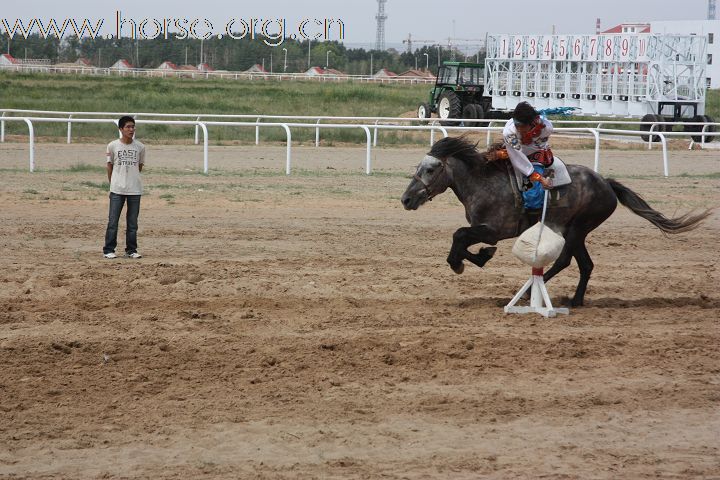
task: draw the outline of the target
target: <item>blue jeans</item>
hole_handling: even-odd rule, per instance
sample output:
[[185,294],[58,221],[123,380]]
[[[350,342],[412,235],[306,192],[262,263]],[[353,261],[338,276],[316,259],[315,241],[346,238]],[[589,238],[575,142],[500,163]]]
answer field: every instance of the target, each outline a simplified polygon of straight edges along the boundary
[[116,194],[111,192],[109,195],[109,214],[104,246],[103,253],[105,254],[116,251],[117,242],[118,224],[123,206],[127,201],[126,220],[126,245],[125,252],[129,254],[137,252],[137,234],[141,195],[126,195]]

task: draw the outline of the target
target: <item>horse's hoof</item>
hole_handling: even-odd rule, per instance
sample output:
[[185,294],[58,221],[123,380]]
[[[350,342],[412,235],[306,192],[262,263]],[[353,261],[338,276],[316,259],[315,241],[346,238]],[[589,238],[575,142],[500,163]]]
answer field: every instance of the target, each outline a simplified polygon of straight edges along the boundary
[[452,270],[458,275],[463,273],[464,271],[464,264],[465,263],[461,262],[456,266],[450,265]]

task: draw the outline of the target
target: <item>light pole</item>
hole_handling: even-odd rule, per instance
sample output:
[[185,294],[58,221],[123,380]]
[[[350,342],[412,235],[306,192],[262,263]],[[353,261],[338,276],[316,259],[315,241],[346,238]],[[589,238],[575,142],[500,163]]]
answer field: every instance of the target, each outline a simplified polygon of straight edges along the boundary
[[310,69],[311,63],[311,40],[309,37],[308,42],[308,69]]
[[284,60],[283,69],[283,73],[285,73],[287,68],[287,48],[282,48],[282,49],[284,52]]
[[273,71],[273,55],[271,50],[270,55],[270,72],[272,75]]
[[331,52],[331,51],[328,50],[326,53],[326,69],[329,68],[329,56]]
[[429,55],[428,53],[424,53],[424,55],[426,58],[426,70],[429,71]]
[[417,56],[414,57],[415,61],[415,70],[419,69],[418,68],[418,60]]
[[441,57],[441,46],[439,45],[437,45],[438,55],[438,68],[440,67]]
[[372,76],[374,72],[373,69],[373,54],[371,51],[370,56],[370,76]]

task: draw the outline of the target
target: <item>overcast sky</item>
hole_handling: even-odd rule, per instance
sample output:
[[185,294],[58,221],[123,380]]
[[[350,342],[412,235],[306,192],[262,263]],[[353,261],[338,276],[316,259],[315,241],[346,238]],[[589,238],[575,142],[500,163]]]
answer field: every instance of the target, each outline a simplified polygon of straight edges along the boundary
[[[434,1],[412,0],[387,0],[386,43],[390,46],[398,46],[411,32],[414,39],[434,41],[446,44],[448,37],[471,39],[484,38],[485,33],[551,33],[554,25],[557,33],[594,33],[596,18],[601,18],[602,28],[606,29],[623,22],[646,22],[656,20],[680,20],[705,19],[707,14],[707,0],[604,0],[600,1],[534,0],[489,1],[473,0],[452,0]],[[167,18],[208,19],[213,23],[214,29],[222,29],[229,19],[267,19],[285,18],[289,30],[306,18],[315,19],[341,19],[345,26],[345,43],[351,46],[362,44],[372,46],[375,40],[377,0],[365,0],[345,2],[337,0],[268,0],[251,2],[207,0],[179,5],[178,0],[126,0],[116,3],[92,1],[29,0],[25,2],[2,0],[0,20],[5,19],[11,24],[18,18],[26,21],[36,17],[42,20],[72,18],[105,19],[106,31],[112,30],[109,26],[115,24],[116,10],[121,10],[123,17],[139,21],[146,18]]]

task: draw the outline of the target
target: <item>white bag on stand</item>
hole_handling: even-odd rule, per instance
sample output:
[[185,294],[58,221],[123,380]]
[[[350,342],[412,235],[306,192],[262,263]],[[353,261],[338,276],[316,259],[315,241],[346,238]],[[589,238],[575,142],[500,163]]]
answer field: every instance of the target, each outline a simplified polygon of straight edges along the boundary
[[512,249],[512,253],[524,263],[536,268],[541,268],[555,261],[559,256],[564,246],[565,241],[564,238],[542,223],[537,223],[519,236]]
[[[552,304],[543,279],[543,268],[557,259],[561,253],[565,242],[564,238],[545,225],[545,216],[547,211],[548,191],[545,192],[542,217],[541,221],[524,232],[515,243],[512,250],[513,254],[525,263],[533,267],[531,277],[509,303],[504,308],[505,313],[538,313],[546,317],[553,317],[559,314],[568,314],[569,310],[565,308],[555,308]],[[530,306],[516,306],[517,303],[528,290],[530,291]]]

